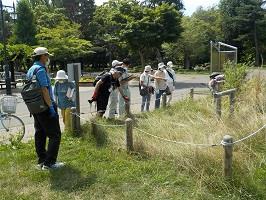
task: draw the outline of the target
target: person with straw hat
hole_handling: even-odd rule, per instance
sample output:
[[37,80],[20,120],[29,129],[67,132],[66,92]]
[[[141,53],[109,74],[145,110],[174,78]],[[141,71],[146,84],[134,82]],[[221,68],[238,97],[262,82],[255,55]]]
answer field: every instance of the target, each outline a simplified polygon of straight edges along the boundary
[[65,131],[69,131],[71,128],[71,107],[75,107],[75,103],[73,98],[74,96],[75,86],[74,82],[69,82],[68,80],[68,76],[67,76],[65,71],[63,70],[59,70],[57,73],[55,80],[56,80],[54,88],[54,93],[55,99],[59,108],[60,108],[63,121],[65,125]]

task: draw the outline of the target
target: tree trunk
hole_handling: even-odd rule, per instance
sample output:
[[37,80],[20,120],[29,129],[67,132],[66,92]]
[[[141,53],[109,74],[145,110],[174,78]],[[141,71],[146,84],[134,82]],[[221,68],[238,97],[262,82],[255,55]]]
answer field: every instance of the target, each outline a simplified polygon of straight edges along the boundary
[[144,54],[142,50],[139,50],[139,54],[141,62],[142,67],[146,66],[145,65],[145,63]]
[[158,62],[158,63],[163,62],[162,56],[160,51],[159,48],[156,48],[156,54]]
[[256,53],[255,60],[255,65],[258,66],[259,66],[259,65],[260,61],[259,63],[260,58],[259,51],[259,46],[258,42],[257,31],[256,22],[254,22],[254,40]]
[[184,65],[186,69],[190,69],[190,60],[188,52],[185,50],[184,57]]

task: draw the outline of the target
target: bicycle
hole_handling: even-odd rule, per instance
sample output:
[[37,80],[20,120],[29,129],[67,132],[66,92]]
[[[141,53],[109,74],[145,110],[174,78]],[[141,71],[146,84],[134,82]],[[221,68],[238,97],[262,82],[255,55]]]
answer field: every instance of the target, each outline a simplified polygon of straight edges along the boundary
[[16,113],[16,109],[17,101],[18,97],[14,96],[3,96],[0,102],[1,106],[0,115],[0,142],[7,144],[7,143],[14,144],[21,142],[25,134],[25,125],[23,121],[13,113]]

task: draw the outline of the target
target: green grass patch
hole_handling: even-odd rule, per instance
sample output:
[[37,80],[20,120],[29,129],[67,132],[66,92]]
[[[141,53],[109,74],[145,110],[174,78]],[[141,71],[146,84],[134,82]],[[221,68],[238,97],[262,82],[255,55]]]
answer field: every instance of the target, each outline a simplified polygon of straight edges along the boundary
[[[266,191],[265,130],[252,139],[234,146],[233,177],[231,182],[223,178],[223,147],[202,148],[168,143],[148,136],[134,129],[134,152],[127,154],[125,149],[125,127],[105,127],[97,126],[93,128],[90,123],[82,126],[82,138],[72,138],[68,136],[63,137],[60,151],[59,160],[67,163],[65,168],[55,171],[40,171],[35,168],[36,158],[33,142],[19,145],[15,148],[8,146],[0,146],[0,199],[10,200],[17,199],[124,199],[180,199],[199,200],[203,199],[246,200],[255,200],[266,199]],[[234,118],[229,118],[228,99],[223,98],[223,116],[221,120],[216,119],[213,103],[213,99],[209,97],[200,99],[196,101],[185,100],[165,109],[160,109],[153,112],[136,115],[134,126],[154,135],[172,140],[195,143],[218,144],[226,134],[230,134],[237,140],[256,130],[265,123],[265,114],[266,90],[265,83],[260,77],[250,81],[241,89],[241,93],[237,95],[235,113]],[[112,120],[100,119],[95,123],[110,125],[119,125],[124,124],[124,120]]]

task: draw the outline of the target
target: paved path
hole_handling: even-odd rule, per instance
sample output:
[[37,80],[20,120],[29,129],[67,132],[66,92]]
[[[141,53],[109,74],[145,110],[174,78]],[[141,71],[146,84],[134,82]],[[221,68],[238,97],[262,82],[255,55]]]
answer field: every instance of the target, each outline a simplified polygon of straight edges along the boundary
[[[209,80],[207,75],[177,75],[176,90],[173,95],[173,101],[177,101],[181,99],[189,93],[189,89],[191,88],[206,89],[208,80]],[[30,116],[26,106],[24,103],[19,103],[17,107],[17,111],[16,115],[22,118],[26,126],[26,130],[25,141],[33,137],[34,133],[33,118],[30,118]],[[91,97],[94,89],[93,87],[80,87],[80,101],[82,117],[88,119],[93,115],[89,114],[90,108],[87,100]],[[139,94],[138,82],[134,83],[134,81],[130,87],[131,91],[131,96],[132,104],[131,108],[133,113],[137,113],[140,112],[140,108],[141,98]],[[151,102],[151,108],[154,109],[154,101],[155,97],[153,95]],[[14,94],[20,95],[18,90],[14,90]],[[61,128],[63,129],[63,124],[61,119]],[[1,93],[3,94],[5,91],[2,90]],[[92,108],[92,111],[95,111],[95,108]]]

